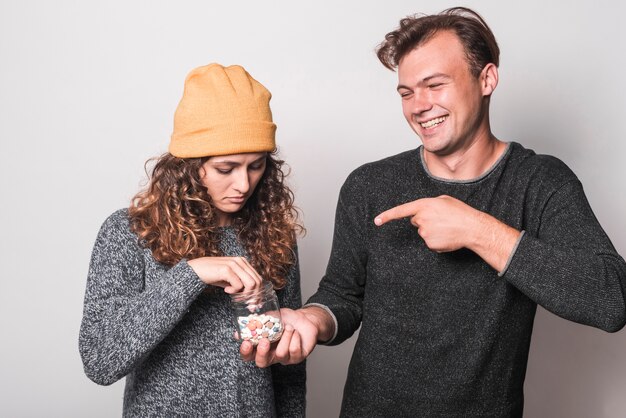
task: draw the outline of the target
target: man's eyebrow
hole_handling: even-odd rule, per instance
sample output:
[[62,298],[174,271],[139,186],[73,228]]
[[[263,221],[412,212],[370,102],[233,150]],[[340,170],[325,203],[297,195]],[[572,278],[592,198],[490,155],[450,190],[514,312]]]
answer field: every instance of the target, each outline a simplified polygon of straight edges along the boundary
[[[438,78],[452,79],[449,75],[442,73],[435,73],[433,74],[428,76],[419,81],[417,85],[422,85],[427,83],[433,79]],[[411,89],[411,88],[405,85],[401,84],[397,85],[397,90],[404,89],[412,90]]]
[[452,78],[448,75],[443,73],[435,73],[422,79],[420,83],[426,83],[429,81],[430,81],[435,78],[443,78],[448,79]]

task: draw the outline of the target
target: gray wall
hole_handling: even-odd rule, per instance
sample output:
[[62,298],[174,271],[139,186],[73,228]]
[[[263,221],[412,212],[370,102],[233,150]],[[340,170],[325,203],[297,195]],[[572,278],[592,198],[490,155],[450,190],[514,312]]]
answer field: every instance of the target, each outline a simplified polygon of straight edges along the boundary
[[[84,377],[76,346],[90,249],[102,220],[115,209],[125,206],[143,179],[143,161],[166,150],[174,111],[181,94],[184,77],[191,68],[211,62],[242,64],[274,93],[273,106],[281,150],[293,169],[292,182],[309,233],[300,241],[304,296],[311,295],[324,271],[330,248],[337,191],[347,174],[360,164],[418,146],[419,141],[404,122],[395,88],[395,74],[382,68],[372,49],[403,16],[419,11],[434,12],[455,4],[450,2],[402,1],[253,1],[221,2],[197,1],[1,1],[0,6],[0,181],[2,191],[0,256],[2,264],[0,288],[0,416],[106,417],[120,415],[123,381],[108,387],[99,387]],[[477,0],[464,3],[482,13],[494,30],[502,49],[501,80],[492,102],[493,129],[500,139],[519,141],[539,152],[558,155],[580,176],[596,214],[620,252],[626,255],[626,196],[624,192],[626,137],[626,65],[622,44],[626,36],[623,4],[593,1],[527,1],[514,4]],[[613,335],[564,321],[540,309],[537,317],[526,384],[526,417],[626,417],[626,331]],[[308,411],[311,418],[337,416],[352,341],[335,348],[319,347],[309,361]]]

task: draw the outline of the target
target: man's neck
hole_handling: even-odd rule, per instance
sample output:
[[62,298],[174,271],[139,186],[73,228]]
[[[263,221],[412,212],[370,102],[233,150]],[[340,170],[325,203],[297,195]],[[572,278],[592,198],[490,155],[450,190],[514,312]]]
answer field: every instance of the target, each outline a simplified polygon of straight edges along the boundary
[[479,177],[489,170],[498,160],[507,148],[507,144],[499,140],[494,136],[490,134],[481,139],[476,140],[465,147],[448,154],[441,155],[424,150],[424,162],[432,175],[442,178],[452,180],[471,180]]

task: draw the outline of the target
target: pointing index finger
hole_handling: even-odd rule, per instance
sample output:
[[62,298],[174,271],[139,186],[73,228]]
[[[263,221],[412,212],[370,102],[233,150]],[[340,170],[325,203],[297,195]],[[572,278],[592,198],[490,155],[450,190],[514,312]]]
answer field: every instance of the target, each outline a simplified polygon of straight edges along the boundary
[[419,205],[420,199],[414,201],[403,204],[397,206],[387,210],[381,213],[374,219],[374,223],[378,226],[380,226],[390,221],[399,219],[415,215],[419,209]]

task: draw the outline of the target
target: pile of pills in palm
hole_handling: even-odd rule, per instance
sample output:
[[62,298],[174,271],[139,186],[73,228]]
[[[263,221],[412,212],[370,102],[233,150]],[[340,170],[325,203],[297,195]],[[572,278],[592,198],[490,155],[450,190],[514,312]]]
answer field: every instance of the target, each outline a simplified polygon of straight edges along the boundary
[[241,340],[246,340],[251,341],[253,345],[257,345],[261,338],[266,338],[271,342],[279,340],[283,331],[283,327],[280,319],[271,315],[263,314],[251,314],[246,316],[239,316],[237,319],[240,334],[239,336]]

